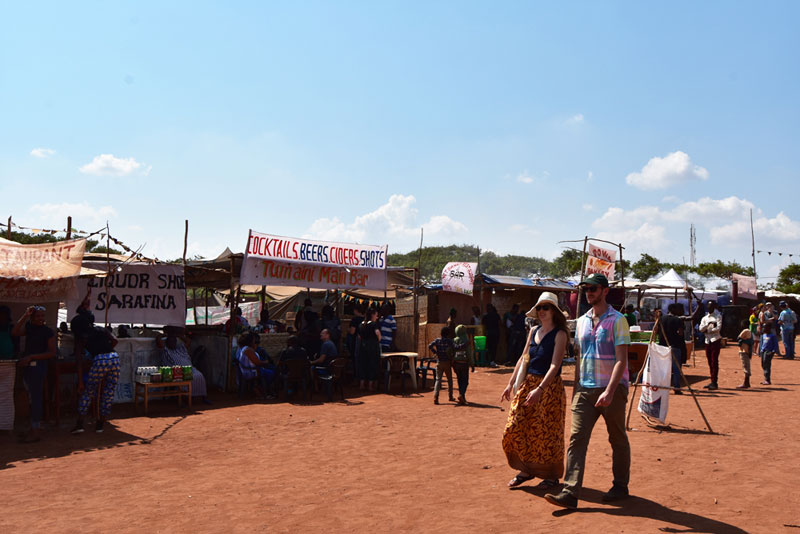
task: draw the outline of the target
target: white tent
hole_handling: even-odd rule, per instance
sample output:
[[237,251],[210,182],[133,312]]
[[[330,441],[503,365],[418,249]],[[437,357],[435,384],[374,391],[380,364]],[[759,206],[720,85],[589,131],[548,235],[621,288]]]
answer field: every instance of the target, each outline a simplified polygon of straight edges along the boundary
[[698,289],[692,286],[678,273],[673,269],[669,269],[665,274],[642,283],[639,287],[644,290],[644,296],[651,297],[668,297],[685,296],[686,292],[691,291],[695,297],[705,300],[711,300],[716,301],[720,293],[719,291]]

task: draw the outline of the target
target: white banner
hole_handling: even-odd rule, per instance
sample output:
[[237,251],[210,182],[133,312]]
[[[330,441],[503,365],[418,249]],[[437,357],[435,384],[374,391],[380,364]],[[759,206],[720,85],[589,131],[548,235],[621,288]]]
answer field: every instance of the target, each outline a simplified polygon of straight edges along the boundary
[[648,356],[642,379],[642,390],[638,407],[639,412],[649,417],[656,419],[662,423],[666,423],[671,382],[672,362],[671,347],[650,343],[648,349]]
[[321,289],[362,289],[385,290],[387,281],[387,246],[377,246],[326,242],[261,234],[251,230],[240,276],[240,284],[245,285],[269,285],[307,287]]
[[617,251],[613,249],[605,249],[597,246],[591,243],[588,243],[588,251],[589,255],[594,257],[605,261],[611,263],[615,263],[617,258]]
[[614,279],[615,268],[615,264],[597,258],[593,256],[587,256],[586,271],[585,273],[587,276],[594,273],[599,273],[605,275],[608,280],[610,281]]
[[468,295],[473,295],[474,282],[477,268],[477,263],[461,262],[449,262],[442,271],[442,280],[443,290]]
[[86,239],[79,239],[45,244],[24,245],[4,240],[0,243],[0,302],[50,302],[62,300],[74,296],[75,281],[80,273],[81,264],[85,249]]
[[287,262],[245,257],[241,272],[240,279],[241,285],[259,285],[292,286],[322,289],[365,289],[382,290],[386,288],[387,278],[386,269],[364,269],[318,265],[296,264]]
[[277,261],[328,266],[369,269],[387,269],[387,246],[377,246],[327,242],[296,238],[291,238],[258,233],[251,230],[245,257]]
[[67,302],[68,314],[70,318],[75,314],[77,307],[91,288],[91,309],[98,323],[104,322],[108,308],[108,322],[113,323],[184,326],[186,314],[186,297],[183,267],[174,265],[123,265],[119,271],[113,271],[108,277],[97,277],[79,280],[77,297]]

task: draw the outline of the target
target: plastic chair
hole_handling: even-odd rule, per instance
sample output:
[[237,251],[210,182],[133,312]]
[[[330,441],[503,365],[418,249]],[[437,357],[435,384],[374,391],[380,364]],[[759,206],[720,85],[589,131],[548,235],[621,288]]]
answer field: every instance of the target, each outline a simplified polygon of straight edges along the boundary
[[310,362],[306,359],[291,359],[282,362],[283,371],[282,375],[285,395],[288,399],[289,393],[289,385],[294,384],[301,388],[303,392],[303,398],[307,397],[307,393],[310,393],[309,383],[311,378],[310,369]]
[[391,377],[394,376],[399,376],[401,381],[401,390],[402,394],[405,394],[405,382],[409,368],[407,356],[397,355],[386,357],[386,368],[385,372],[386,392],[388,394],[390,389]]
[[329,376],[318,376],[319,383],[324,385],[329,401],[333,401],[333,391],[338,388],[341,394],[341,399],[344,400],[344,394],[343,385],[344,377],[347,361],[345,358],[338,358],[331,361],[328,368],[329,372]]
[[[237,361],[235,366],[237,383],[237,391],[240,398],[245,399],[252,391],[254,386],[259,379],[258,375],[249,378],[245,378],[241,364]],[[268,392],[264,392],[265,396]]]
[[421,383],[421,387],[424,388],[426,387],[426,383],[427,373],[430,372],[432,373],[433,380],[435,380],[436,372],[436,367],[430,367],[437,362],[437,358],[421,358],[418,365],[416,369],[416,373],[419,378],[420,376]]

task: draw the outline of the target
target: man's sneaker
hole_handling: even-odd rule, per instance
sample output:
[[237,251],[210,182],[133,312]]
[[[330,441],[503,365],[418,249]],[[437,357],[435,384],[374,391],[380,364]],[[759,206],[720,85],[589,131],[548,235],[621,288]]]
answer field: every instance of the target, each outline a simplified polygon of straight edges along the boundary
[[104,429],[104,422],[102,421],[97,421],[95,427],[95,432],[98,433],[102,433]]
[[712,390],[717,390],[718,388],[718,386],[716,382],[711,382],[707,387],[707,389]]
[[559,494],[545,494],[544,499],[548,502],[554,505],[573,510],[577,509],[578,499],[570,493],[562,490]]
[[614,502],[628,497],[629,495],[628,489],[623,487],[613,486],[609,491],[602,496],[602,502]]
[[78,423],[71,431],[71,434],[79,434],[84,432],[85,431],[82,423]]

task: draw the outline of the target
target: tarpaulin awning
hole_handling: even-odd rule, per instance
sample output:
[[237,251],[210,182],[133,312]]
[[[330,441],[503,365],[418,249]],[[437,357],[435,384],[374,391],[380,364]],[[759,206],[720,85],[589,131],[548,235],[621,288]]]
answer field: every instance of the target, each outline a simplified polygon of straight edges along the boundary
[[577,287],[565,281],[546,278],[527,278],[504,275],[494,275],[481,273],[482,280],[485,285],[500,285],[507,286],[522,287],[555,291],[575,291]]

